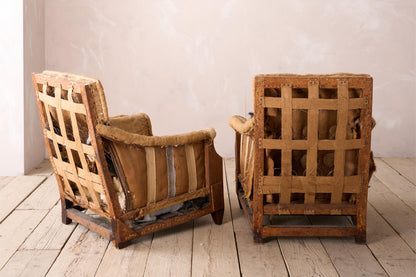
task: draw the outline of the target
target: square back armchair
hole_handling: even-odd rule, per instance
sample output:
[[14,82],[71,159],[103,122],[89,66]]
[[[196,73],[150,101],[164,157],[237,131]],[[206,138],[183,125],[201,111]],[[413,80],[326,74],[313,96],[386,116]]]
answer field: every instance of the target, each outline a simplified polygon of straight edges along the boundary
[[62,208],[62,220],[67,225],[73,220],[111,240],[118,249],[126,246],[130,240],[148,233],[186,222],[207,214],[211,214],[216,224],[221,224],[224,210],[223,189],[222,159],[215,151],[213,144],[215,132],[212,128],[180,135],[158,137],[153,135],[149,117],[145,114],[109,117],[103,89],[99,80],[83,76],[50,71],[32,75],[47,152],[58,183]]
[[[355,236],[357,242],[366,242],[366,220],[368,183],[375,168],[371,151],[371,131],[375,124],[371,116],[372,108],[372,78],[368,75],[347,74],[341,73],[329,75],[295,75],[291,74],[257,75],[254,79],[254,118],[246,119],[240,116],[233,116],[230,120],[230,124],[236,132],[236,180],[239,202],[248,217],[256,241],[261,242],[264,237],[275,236]],[[332,225],[334,217],[345,216],[337,219],[352,219],[339,226],[331,226],[320,224],[309,224],[311,216],[329,216]],[[302,218],[303,224],[287,224],[286,219],[292,220],[295,218]]]

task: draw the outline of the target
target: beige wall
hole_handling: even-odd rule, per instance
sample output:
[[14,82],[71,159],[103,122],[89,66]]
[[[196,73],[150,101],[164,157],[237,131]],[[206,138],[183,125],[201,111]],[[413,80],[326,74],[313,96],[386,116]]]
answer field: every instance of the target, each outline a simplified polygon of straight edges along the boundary
[[38,165],[45,157],[45,149],[36,100],[31,76],[32,72],[37,72],[42,71],[45,67],[45,52],[44,43],[45,39],[44,32],[44,0],[24,0],[24,76],[24,171],[28,172],[34,167]]
[[145,112],[151,116],[156,134],[170,134],[213,126],[218,132],[216,144],[219,153],[226,157],[233,156],[234,135],[227,123],[229,117],[234,114],[246,114],[252,110],[251,85],[252,76],[259,73],[330,73],[337,72],[370,73],[374,78],[374,116],[378,122],[373,134],[373,148],[377,156],[415,156],[415,106],[416,75],[415,0],[391,1],[368,0],[352,1],[266,1],[230,0],[204,1],[200,0],[152,1],[127,0],[123,1],[46,0],[45,25],[46,68],[85,74],[100,78],[105,86],[110,114]]

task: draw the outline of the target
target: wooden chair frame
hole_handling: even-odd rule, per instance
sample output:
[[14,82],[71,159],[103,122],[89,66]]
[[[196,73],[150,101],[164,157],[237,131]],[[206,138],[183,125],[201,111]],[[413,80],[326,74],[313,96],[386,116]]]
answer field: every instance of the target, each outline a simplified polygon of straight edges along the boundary
[[[222,159],[215,151],[212,140],[204,140],[205,184],[203,188],[181,196],[173,198],[172,203],[166,200],[159,207],[165,207],[199,197],[208,197],[209,203],[203,209],[189,211],[184,214],[169,218],[137,229],[132,228],[126,221],[135,219],[147,212],[154,211],[157,207],[153,206],[149,209],[138,208],[123,210],[117,198],[105,155],[104,148],[112,143],[112,139],[101,136],[97,131],[97,124],[108,124],[108,118],[104,95],[96,89],[102,85],[97,80],[75,75],[75,79],[67,78],[65,74],[52,74],[46,72],[32,75],[46,148],[58,183],[62,208],[62,221],[66,224],[76,221],[112,241],[117,248],[122,248],[128,245],[131,240],[140,236],[183,223],[207,214],[211,214],[216,224],[221,224],[224,210],[223,191],[223,176]],[[80,135],[79,116],[84,118],[91,143],[89,145]],[[92,157],[96,168],[96,172],[90,171],[87,157]],[[60,131],[55,131],[52,127],[58,123],[60,127]],[[82,97],[79,102],[74,101],[75,94]],[[68,128],[72,131],[73,138],[68,139]],[[61,154],[63,148],[68,156],[63,158]],[[69,126],[63,118],[71,118]],[[54,87],[54,96],[47,92]],[[93,214],[84,213],[86,209],[91,210]],[[141,147],[139,144],[131,147]]]
[[[264,237],[277,236],[354,236],[357,242],[362,243],[366,242],[366,224],[367,198],[371,161],[370,153],[372,122],[372,78],[366,75],[338,74],[340,75],[259,75],[254,78],[254,99],[255,103],[254,132],[248,133],[236,132],[236,189],[240,205],[244,210],[253,231],[255,242],[262,242]],[[269,226],[262,223],[265,215],[343,215],[352,217],[353,226],[345,227],[307,225],[301,226]],[[319,113],[321,109],[337,111],[337,125],[335,140],[318,140]],[[267,108],[281,108],[281,139],[265,138],[265,112]],[[293,109],[306,109],[308,113],[307,122],[307,140],[292,140],[292,113]],[[335,152],[333,176],[317,176],[317,154],[318,150],[330,150]],[[265,171],[265,152],[271,149],[281,150],[281,176],[268,176]],[[360,139],[346,139],[347,121],[347,114],[350,109],[360,110],[361,130]],[[292,150],[302,150],[307,152],[306,169],[306,176],[292,176]],[[358,173],[353,176],[344,176],[345,152],[351,149],[358,149]],[[338,99],[319,99],[319,88],[337,89]],[[252,203],[248,202],[243,189],[250,178],[253,178]],[[330,203],[322,204],[315,202],[315,193],[324,193],[331,194]],[[296,88],[308,89],[308,98],[292,98],[292,91]],[[291,193],[304,193],[304,203],[300,204],[291,203]],[[282,97],[266,97],[264,91],[268,88],[280,89]],[[353,193],[357,195],[356,203],[345,203],[342,199],[343,193]],[[267,203],[265,199],[267,194],[279,194],[279,203]],[[358,98],[349,98],[348,88],[359,89],[363,92]]]

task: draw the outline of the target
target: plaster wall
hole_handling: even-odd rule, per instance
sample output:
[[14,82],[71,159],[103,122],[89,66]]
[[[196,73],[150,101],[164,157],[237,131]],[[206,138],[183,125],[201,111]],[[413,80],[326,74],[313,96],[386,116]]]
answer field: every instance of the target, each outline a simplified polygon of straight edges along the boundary
[[24,128],[23,121],[23,43],[23,1],[7,0],[3,0],[0,12],[0,32],[1,36],[0,45],[0,106],[0,150],[1,154],[0,163],[0,176],[19,175],[24,173],[24,165],[23,132]]
[[39,72],[44,70],[45,55],[44,38],[44,0],[24,0],[24,84],[24,169],[26,173],[39,164],[45,157],[45,149],[36,100],[31,76],[32,72]]
[[28,172],[40,163],[45,157],[45,151],[31,78],[31,72],[44,70],[44,0],[3,0],[0,12],[0,31],[1,35],[0,44],[0,133],[0,150],[2,154],[0,161],[0,176],[22,175]]
[[216,148],[223,157],[233,157],[234,133],[228,125],[228,118],[235,114],[245,115],[252,110],[252,78],[257,73],[332,73],[337,72],[370,73],[374,78],[374,102],[373,115],[378,122],[373,134],[373,150],[377,156],[394,156],[415,157],[416,117],[414,106],[416,102],[416,27],[415,0],[390,1],[382,0],[315,1],[299,0],[295,1],[203,0],[163,0],[147,1],[127,0],[116,2],[108,0],[45,0],[45,68],[89,75],[101,79],[106,92],[110,115],[147,112],[153,121],[154,133],[160,135],[185,132],[211,126],[217,130]]

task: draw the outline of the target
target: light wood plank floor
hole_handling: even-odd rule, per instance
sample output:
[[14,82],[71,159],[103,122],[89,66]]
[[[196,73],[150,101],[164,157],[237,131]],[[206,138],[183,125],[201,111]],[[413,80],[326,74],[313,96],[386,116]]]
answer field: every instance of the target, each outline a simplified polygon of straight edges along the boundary
[[210,216],[206,216],[180,226],[142,237],[125,249],[118,250],[107,240],[77,224],[63,225],[61,221],[57,186],[48,161],[43,162],[27,176],[13,177],[0,177],[0,276],[173,276],[379,276],[416,276],[416,159],[386,158],[376,159],[377,171],[370,184],[369,195],[367,245],[356,245],[353,238],[275,238],[263,244],[255,244],[245,216],[239,207],[235,193],[234,159],[225,160],[225,201],[226,205],[223,226],[214,225]]

